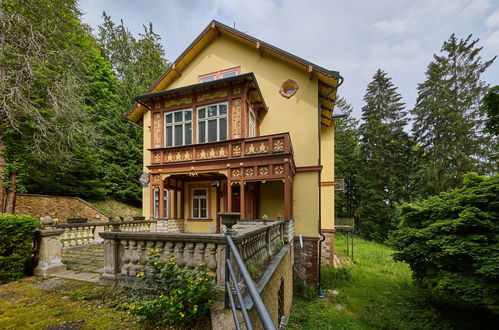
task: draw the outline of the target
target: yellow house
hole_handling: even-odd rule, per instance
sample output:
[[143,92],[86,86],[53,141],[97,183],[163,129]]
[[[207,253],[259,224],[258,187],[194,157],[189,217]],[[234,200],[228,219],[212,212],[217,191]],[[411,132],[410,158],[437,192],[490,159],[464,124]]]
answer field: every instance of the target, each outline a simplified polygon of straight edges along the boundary
[[186,232],[221,232],[221,225],[217,212],[241,212],[241,219],[295,219],[295,272],[307,281],[317,282],[321,252],[326,262],[331,262],[334,233],[334,106],[337,89],[344,80],[338,72],[325,69],[221,23],[213,20],[146,93],[135,98],[137,102],[126,114],[126,118],[144,127],[144,173],[149,174],[150,182],[143,190],[143,215],[147,218],[168,219],[180,223]]

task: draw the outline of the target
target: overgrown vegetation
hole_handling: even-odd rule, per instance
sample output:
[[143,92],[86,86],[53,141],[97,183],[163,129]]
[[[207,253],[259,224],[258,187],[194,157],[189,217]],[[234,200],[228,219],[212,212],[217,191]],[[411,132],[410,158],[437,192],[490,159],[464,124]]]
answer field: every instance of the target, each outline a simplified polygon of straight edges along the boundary
[[194,270],[183,268],[176,266],[174,255],[170,256],[168,260],[163,260],[162,257],[163,250],[157,249],[153,249],[148,252],[149,260],[144,266],[149,267],[147,271],[138,273],[137,277],[143,279],[147,284],[148,289],[153,287],[152,296],[146,299],[141,299],[129,305],[129,313],[138,316],[138,321],[148,320],[153,322],[157,325],[171,324],[172,325],[189,325],[195,327],[198,322],[202,321],[203,316],[208,314],[213,303],[213,298],[214,276],[208,273],[206,266],[201,264],[196,266]]
[[411,267],[414,278],[418,284],[427,289],[437,298],[449,304],[477,307],[485,307],[499,314],[499,175],[488,177],[469,174],[465,178],[463,188],[435,196],[416,204],[407,204],[402,206],[402,221],[399,230],[394,233],[393,241],[399,252],[395,254],[395,259],[407,262]]
[[39,223],[39,219],[35,217],[23,215],[0,214],[0,284],[14,281],[23,277],[31,270],[32,264],[32,255],[33,251],[32,244],[33,244],[35,231]]
[[[462,309],[440,304],[432,300],[430,295],[412,282],[410,267],[406,263],[393,260],[392,255],[394,251],[387,246],[355,237],[355,266],[338,268],[322,267],[322,282],[325,298],[320,300],[315,293],[307,299],[295,296],[288,329],[467,329],[493,329],[496,324],[496,316],[488,312],[472,309]],[[342,255],[346,254],[345,248],[346,244],[344,236],[340,234],[335,234],[336,252]]]

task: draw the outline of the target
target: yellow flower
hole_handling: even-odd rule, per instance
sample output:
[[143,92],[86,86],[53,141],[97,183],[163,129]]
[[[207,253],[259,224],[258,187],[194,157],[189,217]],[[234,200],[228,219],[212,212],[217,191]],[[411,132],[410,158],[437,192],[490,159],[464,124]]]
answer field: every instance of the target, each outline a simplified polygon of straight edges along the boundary
[[156,265],[160,262],[158,261],[156,261],[155,260],[154,265]]
[[141,272],[136,275],[137,278],[145,276],[145,273],[143,272]]

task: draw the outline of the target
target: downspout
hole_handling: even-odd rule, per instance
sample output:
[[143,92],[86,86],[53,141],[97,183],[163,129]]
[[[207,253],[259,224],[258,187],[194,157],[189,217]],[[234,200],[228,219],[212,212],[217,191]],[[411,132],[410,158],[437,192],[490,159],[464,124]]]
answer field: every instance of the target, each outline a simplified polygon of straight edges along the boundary
[[[321,298],[323,296],[321,286],[321,272],[322,246],[322,242],[324,242],[326,238],[321,232],[321,184],[321,170],[319,170],[318,173],[319,206],[318,219],[318,231],[321,238],[319,241],[318,252],[318,263],[319,261],[318,270],[318,294]],[[319,100],[318,111],[318,146],[319,150],[318,159],[318,168],[322,167],[321,166],[321,133],[322,125],[321,121],[322,111],[322,102],[327,98],[340,87],[344,80],[343,76],[339,76],[339,82],[337,86],[332,88],[331,91],[324,96]]]

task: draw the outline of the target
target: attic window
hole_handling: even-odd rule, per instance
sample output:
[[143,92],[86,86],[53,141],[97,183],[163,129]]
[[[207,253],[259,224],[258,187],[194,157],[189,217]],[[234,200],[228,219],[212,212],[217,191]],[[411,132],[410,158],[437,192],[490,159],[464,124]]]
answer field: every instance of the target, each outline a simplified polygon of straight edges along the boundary
[[235,68],[231,68],[218,71],[198,76],[198,82],[202,83],[205,82],[212,81],[220,79],[232,77],[240,74],[241,72],[240,67],[233,67]]
[[281,95],[287,98],[289,98],[296,94],[297,90],[298,90],[299,86],[297,82],[291,79],[287,79],[281,86],[280,91],[279,91]]

